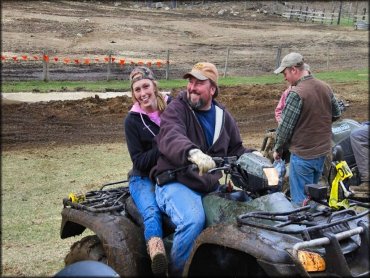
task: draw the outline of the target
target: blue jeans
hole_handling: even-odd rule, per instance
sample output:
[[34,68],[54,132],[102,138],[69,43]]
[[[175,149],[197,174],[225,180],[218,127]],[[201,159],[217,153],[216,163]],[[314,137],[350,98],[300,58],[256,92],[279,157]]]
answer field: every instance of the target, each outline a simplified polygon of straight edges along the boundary
[[146,243],[151,237],[163,237],[162,222],[162,215],[160,210],[157,204],[155,196],[155,187],[151,180],[148,177],[130,176],[129,187],[130,193],[133,199],[135,204],[143,219],[144,227],[144,235]]
[[169,266],[170,274],[174,276],[181,276],[185,264],[189,256],[195,241],[198,236],[202,231],[205,225],[205,215],[202,202],[203,194],[192,190],[183,184],[176,182],[169,183],[161,187],[156,184],[156,197],[158,205],[162,211],[169,216],[176,227],[171,253]]
[[290,191],[292,202],[300,206],[301,206],[305,198],[307,197],[304,191],[304,184],[317,184],[322,174],[326,155],[317,158],[311,159],[304,159],[292,153],[291,155],[290,162],[289,175]]

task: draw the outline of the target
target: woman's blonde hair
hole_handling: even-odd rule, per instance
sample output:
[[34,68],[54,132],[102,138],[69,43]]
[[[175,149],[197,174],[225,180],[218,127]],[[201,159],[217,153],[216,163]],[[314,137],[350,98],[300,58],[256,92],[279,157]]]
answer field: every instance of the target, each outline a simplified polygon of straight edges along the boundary
[[152,81],[155,87],[154,93],[155,93],[157,101],[157,107],[161,114],[164,111],[167,106],[167,104],[163,94],[159,92],[158,86],[156,81],[152,80],[154,81]]

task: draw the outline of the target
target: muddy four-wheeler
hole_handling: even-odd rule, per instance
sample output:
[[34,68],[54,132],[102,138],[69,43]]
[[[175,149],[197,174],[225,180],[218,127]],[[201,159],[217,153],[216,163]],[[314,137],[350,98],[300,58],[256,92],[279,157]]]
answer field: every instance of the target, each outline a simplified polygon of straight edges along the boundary
[[[351,203],[348,209],[333,210],[328,206],[326,188],[319,185],[307,185],[306,190],[312,199],[305,207],[295,207],[282,192],[271,193],[276,186],[266,176],[267,170],[272,168],[271,162],[266,158],[248,153],[238,157],[214,158],[217,167],[209,172],[223,171],[225,180],[219,191],[211,193],[202,198],[206,216],[206,227],[198,237],[183,271],[183,276],[264,276],[321,276],[364,277],[369,275],[369,211],[359,203]],[[66,266],[84,260],[95,260],[107,264],[123,277],[151,276],[150,259],[146,251],[142,221],[130,195],[127,185],[116,185],[110,183],[95,191],[91,191],[81,195],[71,194],[63,200],[62,220],[60,235],[62,239],[82,234],[86,229],[90,234],[73,244],[65,259]],[[170,220],[164,216],[164,240],[169,253],[175,228]]]

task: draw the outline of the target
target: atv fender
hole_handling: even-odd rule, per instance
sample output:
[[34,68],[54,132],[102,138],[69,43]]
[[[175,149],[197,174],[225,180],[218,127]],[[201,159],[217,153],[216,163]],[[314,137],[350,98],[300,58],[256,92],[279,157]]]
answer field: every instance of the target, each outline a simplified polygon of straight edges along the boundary
[[[209,194],[203,198],[203,204],[206,215],[206,228],[197,239],[194,247],[185,268],[185,275],[191,275],[191,268],[196,269],[199,260],[203,260],[201,248],[212,245],[222,253],[221,257],[226,253],[225,248],[240,251],[241,254],[254,258],[253,263],[258,265],[264,270],[267,275],[298,275],[304,269],[299,269],[285,249],[293,245],[299,241],[295,236],[288,235],[248,226],[244,226],[238,227],[236,219],[237,216],[252,211],[265,211],[274,212],[289,211],[294,209],[293,205],[287,200],[283,193],[277,192],[277,193],[266,195],[251,201],[241,202],[231,200],[223,195],[217,194]],[[212,264],[213,262],[207,261],[206,263]],[[213,258],[208,259],[213,261]],[[220,263],[214,262],[216,264]]]
[[125,216],[100,213],[99,214],[68,208],[62,209],[62,221],[60,235],[62,239],[81,234],[87,228],[95,233],[99,238],[102,243],[107,259],[108,265],[115,269],[121,276],[125,277],[140,276],[143,269],[142,264],[147,258],[145,241],[143,237],[143,232],[140,227],[136,226],[130,219]]
[[[290,256],[290,254],[284,250],[298,242],[297,238],[291,236],[245,226],[239,227],[235,224],[220,224],[205,229],[197,239],[191,253],[184,270],[184,275],[188,276],[193,274],[191,268],[196,269],[202,259],[202,246],[204,246],[203,250],[210,249],[209,246],[218,247],[220,257],[224,262],[226,255],[231,251],[226,251],[227,249],[236,250],[245,257],[251,257],[255,260],[248,260],[248,263],[257,264],[263,269],[264,273],[268,276],[298,276],[305,272],[301,265],[297,265]],[[247,267],[255,269],[256,265],[251,265]],[[222,264],[219,262],[213,262],[217,265]],[[214,258],[209,259],[214,261]],[[227,269],[231,267],[225,267]]]

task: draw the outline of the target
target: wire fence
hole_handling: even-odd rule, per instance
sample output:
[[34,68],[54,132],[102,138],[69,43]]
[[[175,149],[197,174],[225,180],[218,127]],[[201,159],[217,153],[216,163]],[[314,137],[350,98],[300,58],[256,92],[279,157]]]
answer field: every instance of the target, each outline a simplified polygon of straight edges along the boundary
[[[10,52],[1,54],[1,68],[2,80],[7,81],[40,80],[65,80],[69,81],[82,80],[127,80],[130,72],[136,65],[147,65],[152,69],[158,79],[180,79],[196,62],[208,60],[216,65],[221,76],[252,76],[268,74],[272,74],[283,56],[293,51],[303,54],[312,71],[323,71],[365,68],[369,66],[368,59],[369,55],[368,45],[358,45],[362,42],[347,40],[349,39],[339,37],[332,41],[312,39],[312,44],[303,43],[296,41],[281,45],[273,45],[267,41],[266,45],[250,46],[243,42],[236,46],[231,47],[217,46],[196,45],[196,50],[190,53],[186,53],[179,47],[146,54],[147,57],[122,57],[119,53],[109,52],[105,54],[96,55],[72,54],[67,56],[56,53],[47,53],[41,50],[37,53],[31,53],[15,54]],[[270,13],[282,15],[289,20],[302,21],[333,25],[338,22],[338,18],[350,20],[357,23],[362,22],[355,27],[352,32],[359,32],[354,29],[368,28],[368,11],[363,5],[363,1],[337,1],[325,2],[326,9],[320,9],[324,2],[314,1],[289,1],[282,5],[280,1],[269,1]],[[225,7],[229,5],[227,1],[171,1],[172,6],[177,7],[187,4],[195,7],[200,4],[205,5],[217,2],[222,2]],[[156,1],[136,1],[148,5],[154,5]],[[245,10],[251,5],[252,1],[245,1]],[[183,57],[191,57],[185,61]]]
[[[154,60],[127,58],[117,56],[112,53],[96,58],[95,56],[87,58],[82,56],[70,58],[68,64],[63,57],[48,56],[46,60],[45,54],[39,55],[36,60],[37,55],[7,56],[3,55],[2,66],[2,80],[7,81],[40,80],[67,80],[71,81],[80,80],[127,80],[132,69],[139,65],[145,65],[151,68],[158,79],[180,79],[196,62],[203,61],[206,54],[201,51],[194,53],[187,62],[179,62],[179,58],[184,54],[180,51],[168,50],[150,56],[159,58]],[[305,61],[310,65],[312,71],[322,71],[368,68],[368,46],[356,47],[356,52],[347,49],[340,40],[336,42],[321,42],[322,46],[313,51],[310,45],[302,46],[282,45],[278,46],[226,48],[212,51],[213,62],[217,67],[221,77],[232,76],[251,76],[272,74],[274,69],[279,65],[281,58],[290,52],[299,52],[305,57]]]

